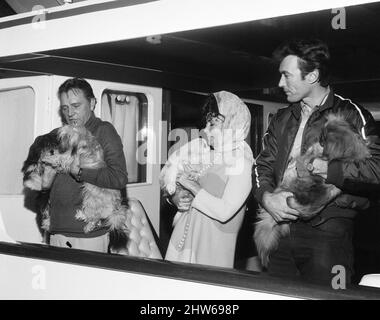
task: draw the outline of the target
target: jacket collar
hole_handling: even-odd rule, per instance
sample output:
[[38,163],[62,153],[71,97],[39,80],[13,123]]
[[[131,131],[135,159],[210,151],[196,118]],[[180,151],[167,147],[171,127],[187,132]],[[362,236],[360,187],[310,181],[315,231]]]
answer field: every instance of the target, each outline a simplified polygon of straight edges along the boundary
[[330,88],[330,91],[327,97],[327,98],[323,104],[318,108],[320,112],[325,111],[323,110],[331,109],[333,107],[334,103],[334,93],[332,88]]
[[295,103],[290,106],[291,110],[292,113],[297,120],[299,120],[300,116],[301,116],[301,112],[302,108],[300,102],[296,102],[298,103]]
[[[329,109],[333,107],[334,99],[334,93],[332,88],[330,88],[330,91],[328,95],[323,104],[318,107],[319,112]],[[299,120],[301,113],[302,108],[301,106],[301,102],[298,102],[290,105],[291,111],[297,120]]]
[[86,123],[85,125],[86,129],[87,129],[91,132],[93,132],[96,128],[98,124],[99,120],[98,122],[99,119],[95,117],[94,112],[92,112],[90,117]]

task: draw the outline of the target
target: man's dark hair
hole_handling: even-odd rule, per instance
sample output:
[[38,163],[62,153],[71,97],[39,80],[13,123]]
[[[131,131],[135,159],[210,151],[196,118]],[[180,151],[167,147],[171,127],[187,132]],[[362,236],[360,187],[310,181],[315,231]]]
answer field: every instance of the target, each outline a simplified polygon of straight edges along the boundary
[[276,60],[280,62],[288,55],[293,55],[298,57],[298,65],[303,78],[309,73],[318,68],[319,73],[319,81],[322,87],[326,87],[329,83],[330,73],[329,69],[330,61],[330,54],[327,45],[319,39],[295,39],[283,44],[274,51],[273,55]]
[[85,97],[89,100],[91,100],[92,98],[96,99],[95,98],[91,85],[85,80],[81,78],[71,78],[62,83],[58,90],[58,97],[60,97],[62,93],[68,93],[70,90],[75,89],[79,89],[83,92]]

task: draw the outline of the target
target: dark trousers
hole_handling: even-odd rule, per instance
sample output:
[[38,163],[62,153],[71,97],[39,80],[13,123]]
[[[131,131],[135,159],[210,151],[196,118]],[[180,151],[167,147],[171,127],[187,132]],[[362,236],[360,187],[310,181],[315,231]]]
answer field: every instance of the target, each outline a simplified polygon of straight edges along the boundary
[[338,273],[332,273],[334,266],[343,266],[345,271],[346,280],[346,284],[350,284],[353,271],[353,247],[352,242],[353,224],[353,220],[348,218],[331,218],[322,224],[317,226],[302,221],[291,223],[289,236],[282,238],[278,249],[271,254],[269,262],[268,271],[269,275],[293,278],[301,278],[307,281],[331,285],[333,279]]

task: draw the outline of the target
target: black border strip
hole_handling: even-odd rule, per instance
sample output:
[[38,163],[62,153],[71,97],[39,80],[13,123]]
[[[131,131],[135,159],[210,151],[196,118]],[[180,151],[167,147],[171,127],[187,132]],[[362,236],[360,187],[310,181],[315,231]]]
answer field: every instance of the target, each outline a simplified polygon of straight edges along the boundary
[[40,259],[59,262],[100,268],[125,272],[143,274],[151,276],[162,277],[220,286],[286,296],[290,297],[308,299],[368,299],[380,300],[380,289],[367,287],[353,286],[343,290],[334,290],[328,287],[285,279],[270,277],[259,273],[253,272],[180,263],[174,263],[166,261],[104,254],[95,252],[53,247],[41,244],[21,243],[16,244],[4,242],[0,242],[0,254]]
[[[45,17],[45,21],[53,20],[83,14],[99,11],[107,10],[112,9],[132,6],[151,2],[160,1],[158,0],[127,0],[129,1],[121,0],[116,1],[107,2],[90,5],[54,12],[50,12],[46,13]],[[33,18],[40,14],[35,14],[37,15],[20,18],[14,20],[6,21],[0,23],[0,29],[3,29],[20,25],[25,25],[31,23]]]

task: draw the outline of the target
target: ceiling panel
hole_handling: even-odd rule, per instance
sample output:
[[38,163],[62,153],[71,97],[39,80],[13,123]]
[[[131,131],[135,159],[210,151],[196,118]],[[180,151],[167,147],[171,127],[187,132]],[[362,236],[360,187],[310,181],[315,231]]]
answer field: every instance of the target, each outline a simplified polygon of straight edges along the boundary
[[[40,71],[45,67],[48,72],[62,74],[70,70],[67,66],[74,65],[85,74],[110,78],[132,66],[134,70],[143,69],[146,75],[151,74],[154,79],[162,79],[162,86],[172,85],[176,88],[192,90],[196,88],[210,91],[214,88],[222,88],[235,91],[251,97],[257,97],[278,100],[284,99],[283,93],[276,88],[279,77],[276,64],[272,57],[272,53],[277,46],[285,40],[293,38],[316,37],[326,41],[330,48],[332,57],[333,84],[343,93],[348,92],[352,98],[372,100],[380,100],[380,90],[377,90],[380,79],[380,18],[380,2],[346,8],[346,29],[333,29],[331,22],[335,15],[329,10],[256,21],[206,29],[168,34],[150,40],[145,38],[107,43],[43,52],[38,54],[45,54],[37,59],[28,57],[23,61],[2,60],[2,66],[23,68]],[[136,78],[135,83],[143,81],[136,70],[133,74]],[[86,70],[87,67],[96,65],[99,61],[103,67]],[[134,81],[132,76],[124,77],[120,75],[116,77]],[[109,75],[106,70],[113,70]],[[153,81],[158,86],[160,81]],[[181,77],[185,82],[178,81]],[[165,81],[165,77],[172,80]]]

